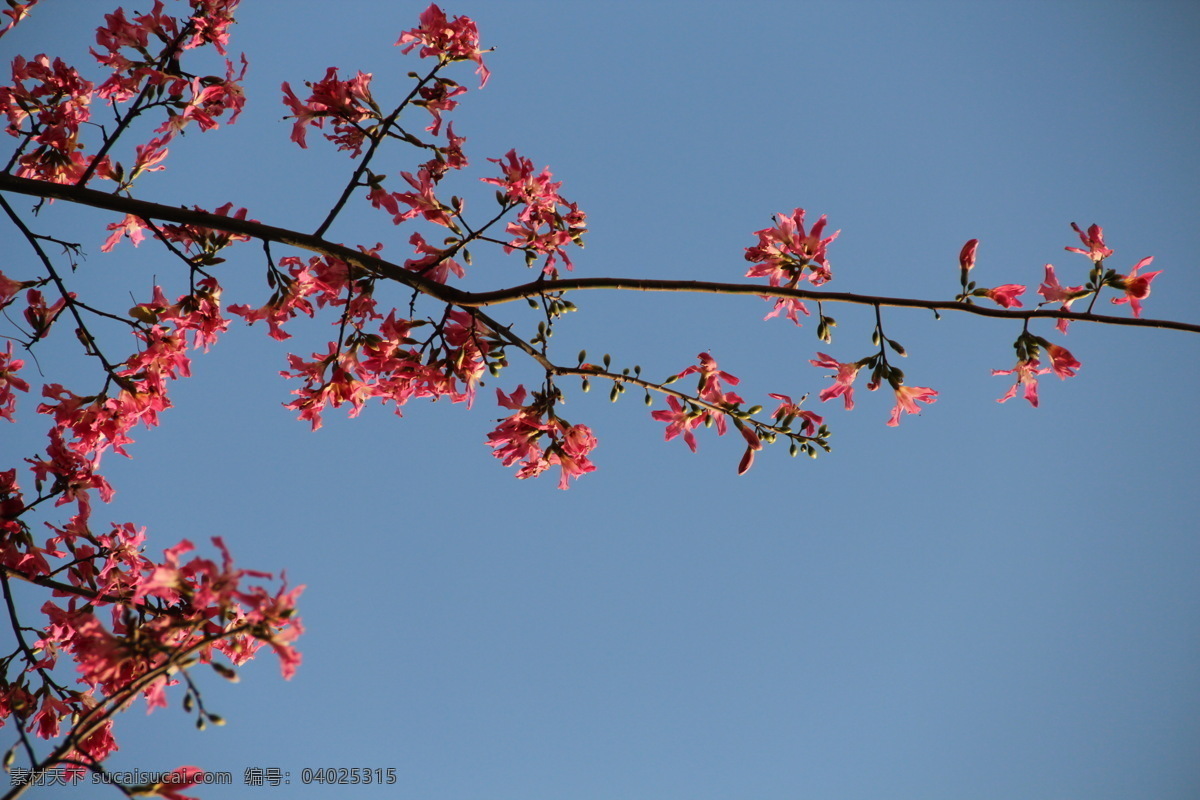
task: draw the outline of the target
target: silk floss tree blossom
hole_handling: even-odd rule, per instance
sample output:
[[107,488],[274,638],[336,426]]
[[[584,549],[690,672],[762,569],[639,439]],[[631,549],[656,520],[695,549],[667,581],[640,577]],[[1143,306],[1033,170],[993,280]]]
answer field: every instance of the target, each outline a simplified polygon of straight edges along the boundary
[[[149,11],[114,10],[97,21],[91,68],[45,53],[13,56],[0,97],[11,152],[0,175],[0,208],[12,233],[0,269],[0,308],[11,327],[0,355],[0,424],[43,425],[43,449],[0,464],[0,577],[17,642],[0,656],[0,720],[16,739],[5,764],[31,774],[53,768],[101,777],[120,742],[119,712],[139,704],[152,711],[180,699],[199,727],[224,721],[205,701],[200,674],[210,671],[227,680],[265,647],[288,679],[300,668],[298,587],[283,574],[239,567],[224,536],[175,542],[152,557],[158,536],[133,522],[98,519],[117,490],[104,472],[115,456],[136,456],[135,435],[170,422],[176,384],[241,321],[287,347],[276,368],[290,388],[277,400],[316,431],[335,410],[354,417],[376,402],[403,416],[425,401],[491,408],[493,379],[499,415],[478,443],[522,480],[552,473],[563,490],[599,469],[597,427],[564,410],[574,390],[604,384],[615,403],[631,390],[643,396],[654,432],[696,451],[701,428],[737,434],[737,475],[747,473],[770,445],[787,441],[790,455],[830,453],[831,427],[791,385],[805,378],[781,368],[761,392],[718,365],[722,343],[695,345],[696,363],[643,367],[562,357],[552,340],[589,291],[629,291],[758,296],[798,327],[816,303],[817,357],[796,356],[833,378],[816,396],[852,410],[860,372],[869,391],[891,390],[889,427],[943,399],[935,388],[911,384],[897,363],[908,351],[885,331],[884,308],[945,311],[1021,324],[1014,368],[992,372],[1015,377],[1003,402],[1020,392],[1036,407],[1039,376],[1075,377],[1082,364],[1067,348],[1031,332],[1031,325],[1053,319],[1064,336],[1070,320],[1200,332],[1200,326],[1141,317],[1157,272],[1141,274],[1148,256],[1123,275],[1105,265],[1114,254],[1099,225],[1075,229],[1090,267],[1086,277],[1064,279],[1046,264],[1037,307],[1024,306],[1025,284],[976,285],[980,240],[969,239],[958,253],[960,284],[953,291],[953,250],[933,257],[952,275],[942,296],[922,300],[832,291],[830,252],[842,232],[797,206],[748,235],[743,283],[573,276],[590,220],[562,191],[567,181],[515,148],[476,158],[451,116],[476,92],[451,77],[467,61],[483,89],[490,75],[476,22],[431,4],[394,42],[419,67],[409,88],[392,98],[356,65],[329,67],[314,80],[280,84],[281,142],[346,158],[348,176],[315,228],[293,226],[219,197],[211,207],[142,199],[195,135],[218,136],[248,108],[246,56],[229,57],[238,0],[156,0]],[[107,259],[140,247],[161,247],[162,271],[130,284],[132,308],[81,289],[82,248],[20,206],[25,199],[95,208],[108,216],[93,236]],[[833,341],[832,303],[869,307],[875,316],[869,347]],[[29,364],[50,337],[82,354],[91,372],[35,375]],[[125,794],[182,798],[181,790],[202,783],[202,769],[185,764],[159,783],[124,786]],[[381,235],[348,244],[328,232],[356,208],[370,216]],[[246,290],[226,257],[250,242],[265,290]],[[1111,289],[1134,319],[1092,313],[1099,295]],[[494,192],[494,206],[471,209],[454,182]],[[44,595],[35,614],[17,610],[13,586]],[[38,7],[36,2],[11,3],[1,37]],[[468,273],[509,281],[500,290],[467,290]],[[292,345],[303,326],[318,332],[318,344]],[[4,796],[14,798],[31,787],[27,780]]]

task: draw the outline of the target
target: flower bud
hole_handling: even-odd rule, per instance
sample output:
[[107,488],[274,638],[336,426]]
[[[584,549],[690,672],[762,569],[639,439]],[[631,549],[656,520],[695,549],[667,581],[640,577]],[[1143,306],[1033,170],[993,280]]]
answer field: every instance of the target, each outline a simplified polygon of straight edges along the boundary
[[979,239],[970,239],[963,247],[959,255],[961,269],[965,272],[970,270],[974,267],[976,259],[976,253],[979,243]]

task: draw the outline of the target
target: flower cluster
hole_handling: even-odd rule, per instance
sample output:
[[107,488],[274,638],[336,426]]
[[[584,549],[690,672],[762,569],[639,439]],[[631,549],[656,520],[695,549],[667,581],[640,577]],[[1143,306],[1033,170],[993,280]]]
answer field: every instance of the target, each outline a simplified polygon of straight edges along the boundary
[[[59,183],[77,182],[92,165],[93,158],[82,153],[83,146],[79,140],[81,127],[90,120],[90,107],[94,85],[80,76],[76,69],[57,58],[52,61],[43,53],[30,60],[17,55],[12,62],[12,86],[0,86],[0,106],[7,119],[6,131],[12,136],[28,140],[34,147],[19,157],[17,176]],[[109,162],[105,159],[96,165],[98,174],[108,174]]]
[[[1087,286],[1065,287],[1059,283],[1052,265],[1046,264],[1045,280],[1039,290],[1046,303],[1062,302],[1061,310],[1068,310],[1073,301],[1091,295],[1097,295],[1106,286],[1122,292],[1124,296],[1111,299],[1112,304],[1129,304],[1135,318],[1141,316],[1142,303],[1150,294],[1151,284],[1161,271],[1138,275],[1139,270],[1153,262],[1153,256],[1140,259],[1126,275],[1105,267],[1105,260],[1113,255],[1115,251],[1106,245],[1102,227],[1093,223],[1085,232],[1077,224],[1071,223],[1085,248],[1067,246],[1065,250],[1083,255],[1091,261],[1093,265]],[[1066,333],[1068,320],[1063,319],[1058,322],[1059,331]]]
[[[992,370],[993,375],[1016,375],[1014,384],[1005,395],[997,400],[1002,403],[1016,396],[1017,392],[1023,389],[1023,396],[1034,408],[1038,407],[1038,377],[1052,372],[1064,380],[1075,375],[1081,364],[1066,348],[1049,342],[1043,338],[1024,332],[1013,344],[1017,354],[1017,363],[1012,370]],[[1041,351],[1043,347],[1051,360],[1051,367],[1041,368]]]
[[303,148],[307,148],[306,132],[309,125],[323,129],[327,120],[332,124],[333,132],[325,134],[325,138],[337,144],[339,150],[348,150],[354,158],[360,154],[366,134],[364,123],[368,120],[379,120],[382,116],[371,95],[370,88],[371,75],[359,71],[351,80],[340,80],[337,68],[329,67],[323,80],[307,84],[311,90],[308,99],[302,102],[294,92],[288,82],[283,83],[284,102],[293,113],[289,116],[295,119],[290,139]]
[[506,254],[517,248],[525,252],[527,264],[532,265],[538,257],[544,256],[543,273],[553,276],[557,274],[556,262],[561,258],[568,270],[573,267],[565,248],[573,243],[582,247],[582,236],[586,231],[586,216],[575,203],[566,201],[559,193],[561,182],[554,182],[548,166],[536,175],[532,160],[517,155],[516,150],[510,150],[503,159],[487,159],[501,166],[504,175],[499,178],[482,178],[482,182],[500,186],[502,201],[520,208],[517,220],[508,224],[505,231],[515,237],[505,248]]
[[1023,306],[1019,298],[1026,290],[1026,286],[1017,284],[1008,284],[992,288],[977,288],[976,282],[968,280],[970,273],[975,267],[980,240],[972,239],[965,243],[959,254],[961,291],[955,300],[970,304],[975,297],[985,297],[1005,308],[1019,308]]
[[[664,439],[668,441],[681,435],[689,448],[695,453],[697,445],[693,430],[700,425],[715,426],[719,436],[727,432],[728,413],[690,402],[682,403],[674,396],[667,396],[669,410],[651,411],[651,418],[667,423]],[[744,401],[736,392],[727,391],[724,384],[737,385],[740,379],[719,369],[717,362],[708,352],[698,354],[699,364],[687,367],[671,379],[673,381],[691,374],[698,375],[696,397],[709,405],[724,408],[731,412]],[[739,468],[739,475],[748,470],[753,458],[752,453],[761,448],[761,443],[755,434],[735,418],[735,425],[747,440],[749,449]]]
[[322,425],[322,414],[327,407],[350,406],[350,417],[357,416],[369,399],[394,404],[397,415],[405,403],[414,398],[447,398],[454,402],[472,403],[480,379],[497,344],[486,327],[471,315],[462,311],[449,312],[424,345],[410,336],[411,330],[423,322],[396,319],[394,311],[381,322],[377,333],[356,332],[340,348],[336,342],[329,342],[326,353],[313,353],[310,361],[294,354],[287,356],[291,371],[280,372],[284,377],[301,379],[305,384],[292,392],[298,398],[285,405],[317,429]]
[[[115,490],[98,471],[106,451],[127,455],[133,426],[158,424],[160,413],[170,407],[168,384],[191,373],[187,345],[207,349],[227,327],[220,308],[221,287],[214,278],[206,278],[172,304],[157,285],[152,300],[133,306],[129,322],[140,347],[122,362],[106,365],[110,383],[97,395],[81,396],[57,383],[45,383],[38,411],[54,420],[44,453],[25,459],[32,477],[33,493],[22,491],[15,468],[0,473],[0,562],[6,582],[13,578],[54,587],[56,599],[41,608],[48,621],[39,638],[22,648],[35,661],[0,689],[0,725],[9,717],[40,738],[57,738],[68,724],[75,748],[64,756],[76,771],[102,760],[117,748],[110,716],[141,694],[150,708],[164,705],[166,688],[178,682],[169,677],[189,661],[211,663],[218,652],[238,666],[266,644],[278,654],[284,675],[291,676],[300,660],[293,643],[302,630],[294,608],[300,589],[268,589],[269,574],[236,569],[223,541],[213,540],[222,559],[181,558],[194,547],[186,541],[168,551],[161,562],[145,556],[145,532],[129,523],[110,525],[106,532],[92,527],[93,499],[109,502]],[[37,289],[26,291],[24,316],[32,329],[32,341],[45,337],[68,306],[76,307],[73,294],[48,305]],[[0,355],[0,417],[12,421],[16,391],[28,391],[29,385],[15,374],[22,366],[9,344]],[[74,507],[66,524],[47,524],[52,534],[42,542],[34,537],[27,515],[46,501]],[[41,680],[65,654],[77,668],[81,690]],[[180,229],[164,235],[207,249],[221,233]],[[24,285],[0,275],[0,306],[14,302]],[[91,336],[82,328],[76,333],[91,353],[97,351]]]
[[[879,353],[855,362],[841,363],[831,356],[823,353],[818,353],[818,359],[810,360],[811,365],[835,370],[835,383],[820,392],[819,397],[822,401],[842,397],[846,410],[854,408],[853,385],[860,370],[865,367],[872,369],[872,377],[866,387],[873,392],[885,381],[892,387],[895,397],[895,404],[887,424],[893,427],[898,426],[902,413],[919,414],[917,402],[934,403],[939,393],[927,387],[909,386],[903,383],[904,377],[901,371],[888,365],[882,346]],[[897,344],[888,340],[889,345],[898,350]]]
[[[759,244],[745,249],[745,258],[754,264],[746,273],[746,277],[766,277],[772,287],[796,288],[801,279],[806,279],[814,286],[820,286],[833,278],[827,255],[827,247],[840,235],[840,230],[827,237],[822,237],[828,220],[823,214],[807,233],[805,227],[805,209],[797,208],[790,214],[780,213],[775,215],[776,225],[755,232]],[[788,319],[799,326],[798,312],[809,316],[808,308],[797,298],[763,298],[774,301],[774,309],[767,315],[766,320],[785,312]]]
[[501,420],[497,428],[488,435],[487,445],[493,449],[493,455],[506,466],[521,465],[516,476],[521,479],[537,476],[555,465],[562,469],[558,488],[567,489],[571,480],[596,469],[588,456],[598,443],[588,426],[571,424],[554,413],[554,395],[535,392],[527,405],[525,387],[521,385],[509,395],[497,389],[498,404],[516,413]]
[[[112,73],[97,87],[60,59],[40,54],[29,60],[19,56],[12,60],[12,85],[0,87],[0,106],[7,119],[6,131],[30,145],[18,160],[18,176],[59,183],[77,183],[93,176],[120,181],[120,188],[127,188],[142,172],[162,170],[168,142],[193,121],[204,131],[218,127],[218,118],[228,113],[232,124],[246,102],[241,86],[248,65],[243,55],[239,70],[226,58],[225,76],[196,76],[181,69],[179,57],[182,51],[210,43],[224,55],[227,32],[237,0],[197,0],[186,24],[163,12],[162,0],[156,0],[152,11],[129,19],[121,8],[105,17],[105,24],[97,29],[93,56]],[[155,132],[160,135],[137,147],[134,165],[128,169],[104,155],[88,156],[80,134],[91,116],[90,104],[97,97],[112,105],[129,103],[118,129],[153,106],[166,110],[167,118]],[[27,12],[27,6],[13,12],[14,23]],[[107,141],[99,151],[106,154],[112,142]],[[156,52],[151,44],[162,45]]]
[[436,4],[432,4],[420,14],[420,26],[402,33],[395,45],[406,45],[402,51],[406,54],[417,46],[421,47],[419,54],[421,58],[433,56],[444,62],[471,60],[477,64],[477,72],[480,76],[480,89],[485,85],[490,74],[482,59],[483,50],[479,46],[479,34],[476,24],[467,16],[448,18]]

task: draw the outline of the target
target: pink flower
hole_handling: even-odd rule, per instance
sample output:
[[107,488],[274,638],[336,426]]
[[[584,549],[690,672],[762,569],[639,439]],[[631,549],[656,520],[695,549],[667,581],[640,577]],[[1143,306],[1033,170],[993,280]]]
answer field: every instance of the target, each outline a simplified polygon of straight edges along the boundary
[[21,378],[16,377],[15,373],[25,365],[23,360],[13,359],[13,344],[9,341],[4,352],[0,352],[0,418],[14,421],[13,416],[16,406],[16,398],[12,390],[29,392],[29,384]]
[[499,426],[488,436],[488,445],[493,448],[493,454],[506,466],[523,463],[516,476],[520,479],[535,477],[553,465],[559,466],[562,472],[558,488],[566,490],[571,479],[596,470],[588,455],[597,446],[597,439],[586,425],[572,425],[553,414],[553,400],[548,401],[544,395],[535,393],[530,404],[525,406],[526,390],[520,386],[510,396],[497,389],[498,404],[517,412],[501,421]]
[[476,72],[480,75],[480,89],[486,84],[490,73],[483,63],[477,26],[469,17],[462,16],[448,19],[443,11],[434,3],[420,14],[420,27],[403,32],[395,45],[408,45],[401,51],[406,54],[419,44],[421,48],[420,57],[435,56],[445,62],[471,60],[478,64]]
[[1161,274],[1161,270],[1140,276],[1136,275],[1140,268],[1149,264],[1153,261],[1153,257],[1146,257],[1139,261],[1127,275],[1118,277],[1110,284],[1126,293],[1124,298],[1113,298],[1112,304],[1130,304],[1134,317],[1141,317],[1141,301],[1150,295],[1150,284],[1157,275]]
[[1024,386],[1024,397],[1035,408],[1039,405],[1037,380],[1038,376],[1049,373],[1052,369],[1039,369],[1040,363],[1037,359],[1028,359],[1023,361],[1019,361],[1012,370],[992,370],[992,375],[1016,375],[1016,382],[1005,395],[996,401],[1002,403],[1015,396],[1019,388]]
[[697,443],[692,430],[700,424],[705,415],[687,409],[673,396],[668,396],[667,400],[670,410],[661,410],[650,413],[653,419],[668,423],[664,438],[667,442],[682,434],[685,442],[692,452],[697,451]]
[[1019,308],[1023,306],[1018,297],[1025,292],[1026,287],[1022,285],[1009,284],[993,288],[984,290],[982,295],[994,301],[999,305],[1006,308],[1015,307]]
[[6,16],[10,17],[11,21],[2,29],[0,29],[0,38],[25,18],[29,13],[31,8],[37,4],[41,0],[28,0],[25,2],[18,2],[14,1],[9,3],[10,8],[0,13]]
[[337,68],[329,67],[324,79],[310,85],[312,91],[307,102],[301,102],[287,82],[283,83],[284,102],[292,111],[290,117],[295,119],[291,140],[306,149],[306,126],[324,127],[325,119],[333,119],[334,133],[324,135],[342,150],[349,150],[354,157],[360,153],[363,140],[361,122],[376,115],[373,109],[374,104],[369,87],[372,75],[360,72],[350,80],[339,80]]
[[101,252],[110,252],[122,238],[128,237],[135,247],[146,237],[143,231],[147,229],[142,219],[133,215],[127,215],[121,222],[109,224],[106,229],[112,232],[101,248]]
[[448,252],[429,245],[419,233],[414,233],[410,238],[410,244],[414,245],[416,252],[425,256],[419,259],[410,259],[405,262],[404,267],[436,282],[445,284],[448,280],[451,273],[460,278],[465,277],[465,269],[455,260],[447,257]]
[[821,238],[828,219],[823,215],[807,234],[804,227],[806,210],[797,208],[789,215],[782,213],[776,214],[777,226],[754,232],[759,238],[758,245],[746,249],[745,258],[756,265],[746,272],[746,277],[767,277],[772,286],[795,286],[806,267],[810,269],[807,279],[816,287],[832,278],[826,254],[827,247],[840,235],[840,230],[828,237]]
[[699,366],[690,366],[679,373],[676,377],[681,378],[694,373],[699,374],[698,395],[701,399],[716,404],[742,402],[742,398],[731,392],[726,393],[721,382],[723,380],[732,385],[738,385],[739,379],[726,372],[719,370],[717,363],[708,352],[704,352],[697,356],[700,362]]
[[[1081,286],[1065,287],[1060,284],[1055,274],[1054,267],[1050,264],[1045,264],[1045,280],[1039,288],[1037,293],[1045,298],[1046,303],[1062,302],[1061,311],[1068,311],[1072,302],[1084,296],[1089,293]],[[1070,320],[1064,319],[1059,319],[1056,326],[1061,333],[1066,333]]]
[[1075,247],[1065,247],[1067,251],[1079,253],[1089,257],[1094,262],[1098,263],[1107,257],[1112,255],[1114,251],[1107,247],[1104,242],[1102,228],[1098,225],[1094,224],[1089,227],[1085,234],[1074,221],[1071,226],[1079,236],[1082,242],[1088,249],[1086,250]]
[[911,414],[919,414],[919,407],[915,404],[919,402],[931,403],[936,402],[937,392],[927,387],[921,387],[900,385],[895,387],[896,404],[893,409],[891,416],[887,424],[891,426],[898,426],[902,411]]
[[970,270],[975,266],[976,258],[976,254],[979,243],[979,239],[972,239],[967,241],[960,252],[960,268],[965,272]]
[[453,223],[446,212],[450,209],[437,199],[435,193],[435,184],[429,171],[421,169],[415,178],[409,173],[402,171],[401,175],[416,192],[398,193],[394,195],[395,200],[408,206],[409,209],[396,216],[394,220],[396,224],[419,215],[425,219],[448,228],[453,227]]
[[776,419],[785,421],[789,418],[797,418],[802,419],[801,432],[807,435],[813,435],[820,426],[824,424],[823,417],[812,412],[801,408],[798,404],[794,403],[789,395],[770,393],[769,397],[780,400],[782,404],[772,413]]
[[1047,351],[1051,358],[1053,372],[1063,379],[1075,376],[1075,370],[1079,368],[1081,364],[1067,349],[1058,345],[1051,344],[1047,346]]
[[773,310],[762,319],[766,320],[777,316],[781,313],[785,313],[786,318],[792,321],[795,325],[800,326],[801,324],[798,318],[798,314],[802,313],[806,316],[810,316],[810,312],[800,298],[776,298],[764,297],[763,299],[774,302]]
[[34,716],[27,729],[32,732],[36,728],[38,737],[45,739],[52,739],[59,735],[59,723],[60,719],[71,714],[72,710],[70,706],[53,696],[53,692],[48,691],[44,696],[40,709]]
[[16,297],[21,290],[26,288],[31,284],[27,282],[21,282],[12,280],[0,272],[0,309],[2,309],[11,303]]
[[558,465],[562,470],[558,488],[564,490],[568,489],[570,479],[579,477],[596,469],[589,457],[590,452],[597,446],[597,440],[588,427],[583,425],[564,426],[561,421],[556,420],[558,429],[561,433],[561,440],[547,448],[546,459],[551,465]]
[[739,475],[745,474],[753,464],[756,452],[762,449],[762,442],[758,437],[755,431],[751,428],[738,423],[737,428],[747,442],[747,448],[738,466],[737,473]]
[[48,307],[41,292],[35,289],[30,289],[26,294],[27,307],[24,313],[25,318],[31,327],[34,340],[43,338],[48,332],[51,326],[65,308],[66,300],[61,298]]
[[433,123],[424,129],[435,136],[439,135],[443,121],[442,113],[454,110],[458,104],[453,98],[466,92],[467,89],[450,80],[438,77],[432,86],[424,86],[419,89],[420,100],[414,101],[414,105],[422,106],[433,115]]
[[819,397],[823,402],[836,397],[843,396],[846,410],[853,409],[853,383],[861,367],[859,363],[842,363],[823,353],[818,353],[819,360],[809,360],[812,365],[836,370],[835,384],[821,391]]

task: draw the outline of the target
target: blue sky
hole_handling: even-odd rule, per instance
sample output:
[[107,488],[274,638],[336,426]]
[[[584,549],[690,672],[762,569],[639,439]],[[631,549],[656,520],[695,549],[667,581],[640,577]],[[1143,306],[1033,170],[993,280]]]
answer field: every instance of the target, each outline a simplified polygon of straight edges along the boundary
[[[889,397],[860,390],[855,411],[817,404],[833,430],[833,454],[811,462],[769,447],[746,477],[735,477],[740,438],[702,435],[697,456],[663,435],[634,392],[610,406],[606,391],[570,392],[561,414],[597,432],[596,471],[561,493],[552,478],[517,482],[483,444],[497,417],[490,390],[540,382],[537,371],[517,361],[474,407],[410,403],[403,419],[373,407],[353,421],[333,412],[316,435],[281,407],[291,387],[278,377],[286,353],[320,350],[329,335],[323,321],[293,326],[296,338],[282,345],[239,323],[173,392],[176,408],[106,472],[119,493],[103,517],[148,526],[153,549],[223,535],[243,567],[280,570],[304,585],[304,665],[289,683],[268,656],[246,668],[240,685],[204,677],[205,702],[230,722],[199,734],[179,709],[123,714],[114,768],[157,770],[190,763],[235,774],[255,765],[290,770],[291,787],[210,789],[202,797],[607,798],[1195,798],[1200,789],[1200,537],[1195,519],[1197,338],[1189,334],[1073,324],[1065,340],[1043,321],[1032,330],[1067,346],[1084,365],[1073,380],[1043,379],[1042,408],[994,401],[1008,389],[1017,324],[897,310],[884,313],[887,334],[906,345],[908,382],[939,390],[938,403],[888,429]],[[775,213],[802,206],[843,232],[830,251],[835,290],[952,299],[960,246],[978,237],[980,284],[1039,283],[1046,262],[1074,285],[1087,274],[1070,222],[1102,224],[1121,272],[1149,254],[1159,270],[1146,316],[1196,321],[1200,286],[1191,250],[1200,202],[1198,10],[1190,3],[467,3],[443,8],[478,21],[493,77],[481,93],[469,65],[452,75],[471,88],[453,118],[474,165],[454,188],[482,216],[493,188],[476,182],[509,147],[551,169],[591,223],[575,274],[732,281],[745,274],[744,250]],[[313,135],[305,152],[290,144],[278,85],[320,79],[328,66],[374,73],[375,97],[395,97],[418,62],[391,46],[423,4],[294,2],[246,5],[231,48],[249,56],[248,109],[237,125],[179,143],[165,171],[140,180],[141,198],[211,207],[231,200],[268,224],[312,230],[342,186],[349,162]],[[581,310],[558,325],[553,348],[567,362],[581,347],[663,378],[710,350],[753,403],[773,392],[814,395],[830,381],[808,362],[819,349],[848,362],[871,352],[869,310],[827,307],[840,324],[830,345],[778,318],[759,299],[589,292],[572,297]],[[72,284],[121,310],[158,280],[177,296],[185,278],[150,245],[99,255],[107,215],[57,206],[38,220],[72,225],[93,253]],[[3,57],[47,51],[84,63],[95,3],[45,0],[46,10],[0,43]],[[385,256],[407,258],[409,232],[360,202],[330,233],[341,242],[386,245]],[[266,301],[259,248],[242,246],[220,272],[228,303]],[[304,767],[395,767],[394,787],[300,787]],[[495,288],[530,278],[519,258],[478,253],[466,287]],[[97,380],[66,355],[71,342],[38,356],[67,383]],[[45,436],[27,403],[12,440],[31,453]],[[394,190],[414,159],[399,149],[386,162]],[[508,323],[537,324],[515,303],[497,310]]]

